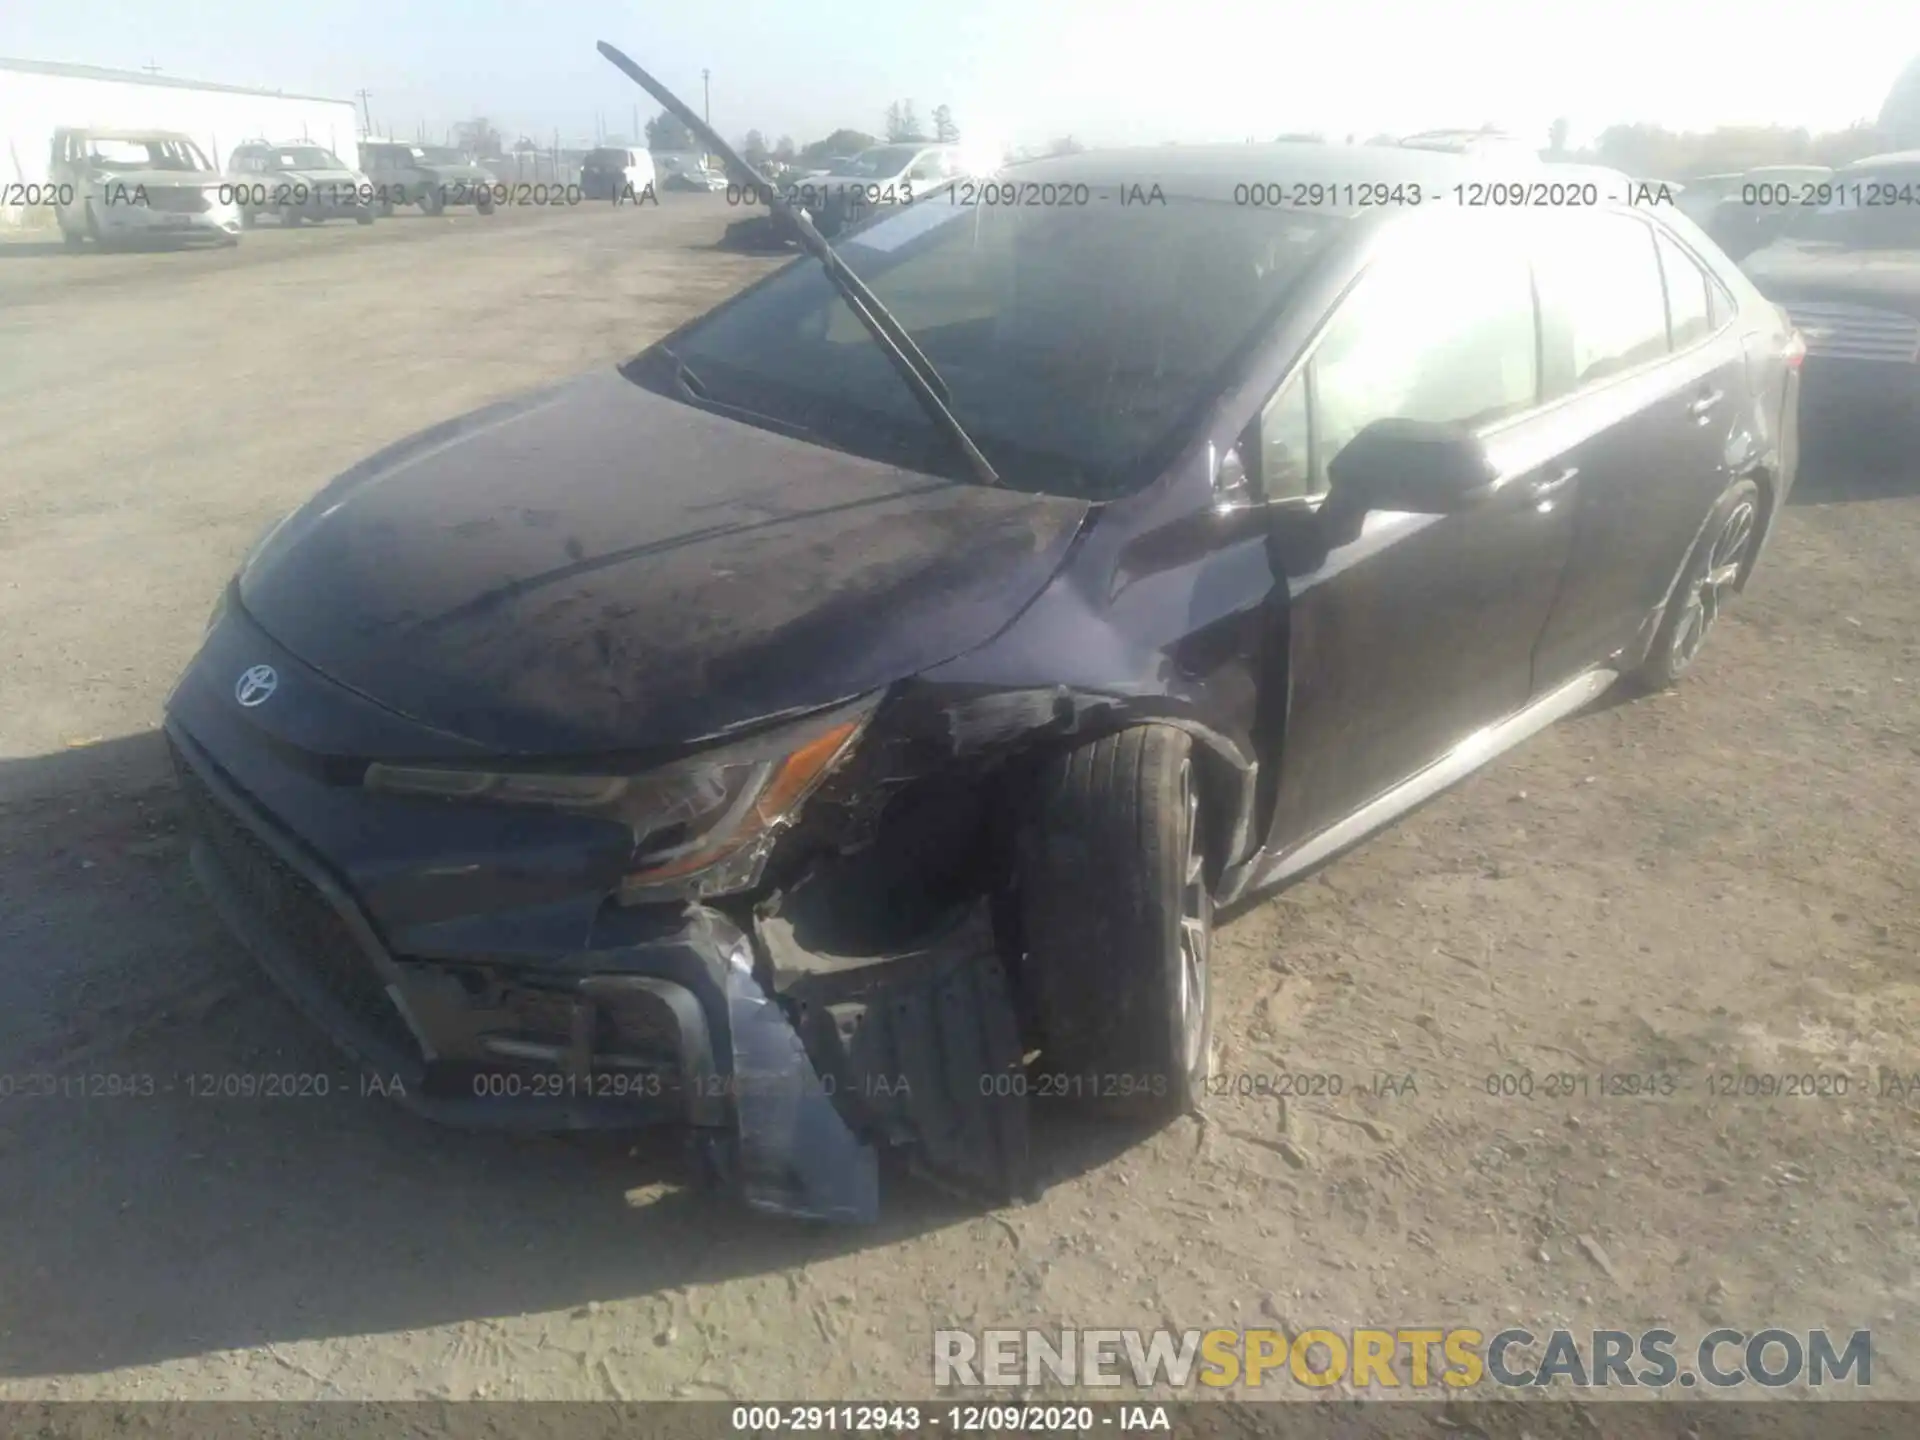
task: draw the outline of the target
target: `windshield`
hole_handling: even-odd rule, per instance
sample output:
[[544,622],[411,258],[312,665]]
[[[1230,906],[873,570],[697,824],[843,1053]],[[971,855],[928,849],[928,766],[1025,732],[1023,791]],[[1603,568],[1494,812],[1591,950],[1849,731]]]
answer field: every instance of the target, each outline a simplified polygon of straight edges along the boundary
[[626,151],[617,149],[597,149],[587,153],[582,164],[596,166],[622,168],[628,166],[628,156]]
[[192,141],[174,138],[129,139],[98,137],[88,141],[89,163],[98,168],[110,171],[160,170],[204,171],[212,168]]
[[319,147],[293,147],[279,149],[273,152],[270,163],[273,169],[337,169],[344,168],[341,161],[329,152]]
[[921,147],[909,146],[884,146],[866,150],[850,160],[839,162],[834,166],[836,173],[857,177],[872,178],[891,176],[905,169],[921,151]]
[[[1008,485],[1096,500],[1128,493],[1158,473],[1233,364],[1262,333],[1307,266],[1344,222],[1334,217],[1177,200],[1134,217],[1096,208],[960,207],[935,201],[868,223],[840,243],[841,255],[913,337],[951,388],[950,409]],[[671,345],[707,400],[801,429],[827,444],[930,473],[968,475],[878,347],[817,266],[795,266],[684,331]],[[634,378],[674,394],[672,368],[655,351],[637,361]]]
[[1829,179],[1806,186],[1808,203],[1794,205],[1781,233],[1798,240],[1827,242],[1857,248],[1920,248],[1920,163],[1837,173]]

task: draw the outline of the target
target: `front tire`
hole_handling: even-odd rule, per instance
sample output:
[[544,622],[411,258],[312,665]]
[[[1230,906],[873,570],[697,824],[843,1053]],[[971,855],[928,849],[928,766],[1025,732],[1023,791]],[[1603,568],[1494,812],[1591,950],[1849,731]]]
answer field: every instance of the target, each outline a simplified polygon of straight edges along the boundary
[[1173,727],[1147,724],[1082,745],[1049,762],[1038,780],[1038,812],[1019,844],[1015,881],[1024,958],[1021,974],[1042,1050],[1034,1069],[1049,1078],[1044,1092],[1082,1099],[1110,1113],[1161,1121],[1196,1108],[1208,1076],[1212,1033],[1212,901],[1203,843],[1205,832],[1190,737]]
[[1647,656],[1635,678],[1644,690],[1657,691],[1671,687],[1691,668],[1726,600],[1731,597],[1757,541],[1761,494],[1755,481],[1743,478],[1728,486],[1716,503],[1676,583]]

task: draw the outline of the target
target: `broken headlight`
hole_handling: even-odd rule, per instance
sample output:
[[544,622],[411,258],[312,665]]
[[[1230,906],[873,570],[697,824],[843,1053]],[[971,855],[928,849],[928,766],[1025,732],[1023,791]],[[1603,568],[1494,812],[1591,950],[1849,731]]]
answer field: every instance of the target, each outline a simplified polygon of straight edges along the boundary
[[878,694],[741,742],[719,746],[676,763],[638,773],[474,769],[371,763],[365,775],[366,788],[383,793],[458,801],[537,806],[616,821],[634,834],[633,866],[622,880],[618,897],[627,903],[729,894],[755,885],[774,840],[817,786],[853,750],[879,698]]

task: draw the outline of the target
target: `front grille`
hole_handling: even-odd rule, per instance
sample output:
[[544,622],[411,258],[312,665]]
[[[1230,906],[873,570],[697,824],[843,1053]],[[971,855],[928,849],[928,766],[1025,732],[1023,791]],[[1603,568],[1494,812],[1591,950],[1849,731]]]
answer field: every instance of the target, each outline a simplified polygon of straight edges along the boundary
[[1920,359],[1920,321],[1899,312],[1838,303],[1803,303],[1787,305],[1789,316],[1806,341],[1808,357],[1900,363],[1914,363]]
[[146,201],[148,208],[156,212],[182,214],[204,213],[210,209],[210,203],[204,191],[196,188],[166,187],[155,187],[147,190]]
[[418,1055],[417,1043],[369,959],[339,914],[312,883],[288,864],[243,820],[229,810],[176,750],[173,758],[192,824],[260,919],[279,935],[326,992],[382,1040],[410,1055]]

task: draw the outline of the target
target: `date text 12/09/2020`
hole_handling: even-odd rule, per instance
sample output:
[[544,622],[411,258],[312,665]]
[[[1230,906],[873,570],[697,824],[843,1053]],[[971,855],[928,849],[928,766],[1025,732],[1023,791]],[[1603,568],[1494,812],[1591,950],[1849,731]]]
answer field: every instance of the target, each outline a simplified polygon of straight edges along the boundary
[[[1449,203],[1470,209],[1505,208],[1579,209],[1610,203],[1645,207],[1674,203],[1673,188],[1657,182],[1634,182],[1617,191],[1590,180],[1470,181],[1445,187],[1397,182],[1294,182],[1264,180],[1235,183],[1232,203],[1247,208],[1348,210]],[[1092,185],[1085,181],[959,180],[934,191],[917,191],[910,183],[803,183],[788,187],[730,184],[725,192],[729,205],[761,206],[777,198],[790,206],[810,210],[835,202],[853,209],[883,209],[930,202],[956,208],[986,207],[1081,208],[1103,205],[1165,207],[1170,198],[1157,182],[1145,181]]]

